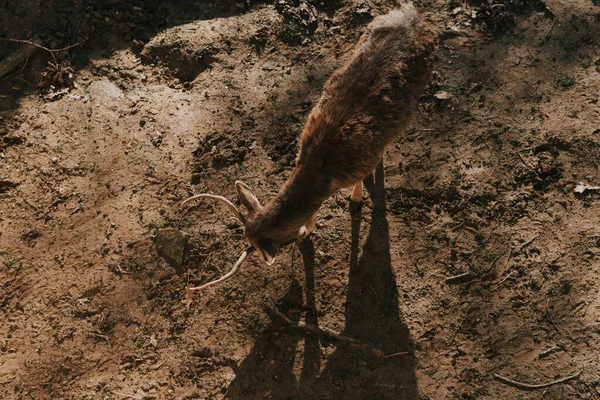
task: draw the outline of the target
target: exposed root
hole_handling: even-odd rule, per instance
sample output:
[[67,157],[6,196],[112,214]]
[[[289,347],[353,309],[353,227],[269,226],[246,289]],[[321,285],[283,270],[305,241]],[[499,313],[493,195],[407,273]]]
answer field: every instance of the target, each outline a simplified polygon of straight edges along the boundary
[[284,314],[273,307],[266,306],[265,310],[271,319],[280,321],[288,325],[293,329],[303,334],[312,334],[330,341],[344,345],[352,349],[357,350],[375,357],[389,358],[404,355],[409,355],[409,352],[403,352],[387,355],[381,350],[360,342],[357,340],[328,329],[311,324],[300,322],[296,324]]
[[494,374],[494,378],[505,383],[518,388],[528,390],[532,390],[546,388],[555,385],[563,383],[577,378],[580,376],[581,372],[576,373],[576,374],[563,378],[550,382],[542,384],[529,384],[516,381],[505,377],[498,374]]

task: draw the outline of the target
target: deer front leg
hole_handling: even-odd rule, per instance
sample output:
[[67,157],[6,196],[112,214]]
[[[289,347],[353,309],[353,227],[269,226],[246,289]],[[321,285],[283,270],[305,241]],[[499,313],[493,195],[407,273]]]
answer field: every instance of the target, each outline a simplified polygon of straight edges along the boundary
[[363,188],[363,184],[362,180],[361,180],[354,185],[352,193],[350,197],[350,209],[351,213],[355,213],[361,209],[362,203]]

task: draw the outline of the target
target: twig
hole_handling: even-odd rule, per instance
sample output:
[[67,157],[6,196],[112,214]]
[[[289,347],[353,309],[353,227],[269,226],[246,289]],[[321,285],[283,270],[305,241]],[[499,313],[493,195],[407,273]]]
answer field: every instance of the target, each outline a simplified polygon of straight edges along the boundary
[[77,214],[77,212],[82,210],[82,207],[81,206],[77,206],[77,207],[73,209],[69,215],[70,216],[74,215],[76,212]]
[[112,233],[111,231],[113,226],[114,225],[112,221],[109,221],[109,224],[106,231],[105,236],[109,239]]
[[385,356],[384,358],[390,358],[398,356],[402,356],[409,355],[411,354],[408,352],[396,352],[398,353],[393,353]]
[[108,342],[110,338],[108,336],[96,333],[91,331],[87,331],[88,334],[94,336],[102,338]]
[[128,274],[129,274],[129,272],[122,269],[120,264],[117,264],[116,267],[119,273],[123,275]]
[[0,79],[21,64],[26,63],[29,58],[35,54],[38,50],[37,43],[41,43],[41,40],[36,38],[35,41],[37,42],[28,42],[29,46],[25,46],[17,50],[9,55],[0,62]]
[[[511,247],[510,246],[509,252],[504,265],[503,270],[506,270],[506,266],[507,267],[511,257],[513,248]],[[501,284],[508,279],[512,275],[514,271],[511,271],[503,280],[498,283],[499,284]]]
[[21,197],[24,202],[29,206],[35,210],[39,213],[43,213],[45,212],[38,207],[34,205],[26,199],[22,197]]
[[505,383],[518,388],[528,390],[533,390],[545,388],[555,385],[563,383],[575,379],[579,377],[582,371],[570,376],[550,382],[542,384],[529,384],[516,381],[505,377],[499,374],[495,373],[494,378]]
[[513,248],[511,247],[510,247],[508,256],[505,263],[504,268],[505,270],[510,260],[510,258],[512,255]]
[[519,151],[517,151],[517,154],[525,166],[529,168],[529,169],[533,169],[525,160],[522,155],[521,155]]
[[53,59],[55,64],[57,63],[56,59],[53,53],[58,52],[64,51],[77,46],[80,44],[76,43],[72,45],[59,49],[50,49],[41,45],[41,41],[39,39],[35,41],[22,40],[6,38],[0,38],[0,40],[8,41],[10,42],[28,44],[44,50],[50,53]]
[[348,337],[327,328],[323,328],[302,322],[295,323],[284,314],[273,307],[267,306],[265,308],[266,313],[274,320],[278,320],[285,323],[298,332],[305,334],[314,334],[323,338],[343,344],[353,349],[361,351],[376,357],[385,357],[385,353],[381,350],[370,346],[360,342],[355,339]]
[[500,259],[501,255],[498,255],[490,264],[490,265],[486,271],[484,272],[487,274],[491,271],[497,261]]
[[506,281],[506,280],[512,276],[515,271],[511,271],[507,276],[498,283],[498,285],[500,285]]
[[520,248],[521,250],[530,244],[537,239],[539,235],[535,235],[534,237],[522,244]]
[[546,307],[546,313],[550,321],[555,328],[559,334],[562,334],[561,330],[558,327],[553,320],[551,315],[549,311],[549,298],[547,298]]
[[565,349],[561,346],[557,345],[543,351],[538,354],[538,359],[542,359],[559,350],[563,350]]
[[163,360],[155,366],[153,368],[154,370],[158,370],[167,360],[168,359],[165,359]]
[[436,269],[438,270],[435,270],[429,274],[428,275],[425,279],[428,279],[437,274],[440,270],[441,269]]
[[555,17],[554,16],[551,26],[544,36],[543,35],[542,40],[544,40],[550,35],[554,28],[556,23],[557,18]]
[[55,123],[58,128],[62,134],[66,136],[68,138],[74,143],[77,145],[79,143],[73,137],[66,133],[56,119],[55,122]]
[[467,271],[467,272],[461,274],[446,278],[446,280],[445,280],[447,284],[457,283],[461,283],[472,279],[473,275],[471,271]]

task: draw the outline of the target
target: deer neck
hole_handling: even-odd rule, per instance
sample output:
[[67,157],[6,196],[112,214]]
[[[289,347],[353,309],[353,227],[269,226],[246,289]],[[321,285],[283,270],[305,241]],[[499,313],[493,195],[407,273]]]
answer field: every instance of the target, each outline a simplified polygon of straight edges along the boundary
[[263,223],[275,230],[298,230],[318,211],[324,201],[331,196],[331,183],[316,171],[308,171],[304,168],[296,167],[286,182],[282,187],[276,197],[271,200],[264,208],[262,213],[264,218]]

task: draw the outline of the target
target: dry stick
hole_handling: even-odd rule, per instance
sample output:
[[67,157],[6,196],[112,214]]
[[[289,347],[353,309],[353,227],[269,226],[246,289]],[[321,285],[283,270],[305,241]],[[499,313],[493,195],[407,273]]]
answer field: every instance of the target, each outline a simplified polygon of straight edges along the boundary
[[165,359],[163,360],[152,368],[155,370],[158,370],[167,360],[168,359]]
[[398,353],[393,353],[385,356],[384,358],[390,358],[398,356],[410,355],[410,353],[408,352],[396,352]]
[[42,49],[49,52],[53,59],[55,64],[57,63],[56,59],[53,53],[58,52],[64,51],[79,45],[79,43],[74,44],[60,49],[50,49],[41,45],[41,40],[38,38],[34,39],[34,41],[23,40],[4,38],[0,38],[0,40],[8,41],[10,42],[28,44],[36,47],[37,48]]
[[68,138],[74,143],[77,145],[79,143],[73,137],[66,133],[56,119],[55,122],[55,123],[58,128],[62,134],[66,136]]
[[[506,270],[506,266],[507,267],[511,257],[513,248],[511,247],[510,246],[509,251],[506,261],[504,265],[503,270]],[[511,271],[503,280],[498,283],[498,284],[502,284],[504,282],[512,275],[514,271]]]
[[549,311],[549,298],[547,298],[546,307],[546,313],[550,321],[555,328],[559,334],[562,334],[561,330],[558,327],[554,322],[551,315]]
[[99,337],[107,341],[107,342],[109,341],[109,337],[105,335],[99,334],[91,331],[87,331],[88,334],[94,336]]
[[494,374],[494,378],[505,383],[516,387],[521,389],[532,390],[546,388],[558,384],[564,383],[571,380],[578,378],[582,372],[580,372],[570,376],[550,382],[542,384],[529,384],[516,381],[505,377],[496,373]]
[[525,160],[523,156],[521,155],[519,151],[517,151],[517,153],[519,157],[525,166],[529,168],[529,169],[533,169]]
[[501,255],[498,255],[490,264],[490,265],[486,271],[486,274],[490,272],[494,266],[496,262],[500,259]]
[[467,272],[457,275],[447,278],[446,279],[446,283],[450,284],[451,283],[459,283],[463,281],[469,280],[473,278],[472,272],[471,271],[467,271]]
[[545,39],[550,35],[554,28],[556,23],[557,18],[555,17],[554,17],[550,28],[543,37],[542,39],[544,40]]
[[[34,38],[35,42],[25,42],[29,44],[21,48],[12,53],[5,58],[0,62],[0,79],[21,64],[24,63],[40,49],[38,47],[42,40]],[[1,39],[4,40],[9,40],[7,39]]]
[[538,359],[542,359],[559,350],[564,350],[564,348],[560,346],[557,345],[545,350],[538,354]]
[[512,276],[515,271],[511,271],[507,276],[498,283],[498,285],[501,285],[503,283]]
[[[353,349],[358,350],[376,357],[383,357],[388,358],[382,350],[373,347],[360,342],[355,339],[348,337],[327,328],[323,328],[302,322],[295,323],[284,314],[273,307],[266,306],[265,310],[272,319],[282,321],[298,332],[305,334],[314,334],[330,341],[338,342]],[[391,357],[402,355],[408,355],[409,353],[395,353],[388,356]]]
[[522,244],[520,248],[522,249],[529,245],[530,244],[537,239],[539,235],[536,235],[531,239]]

